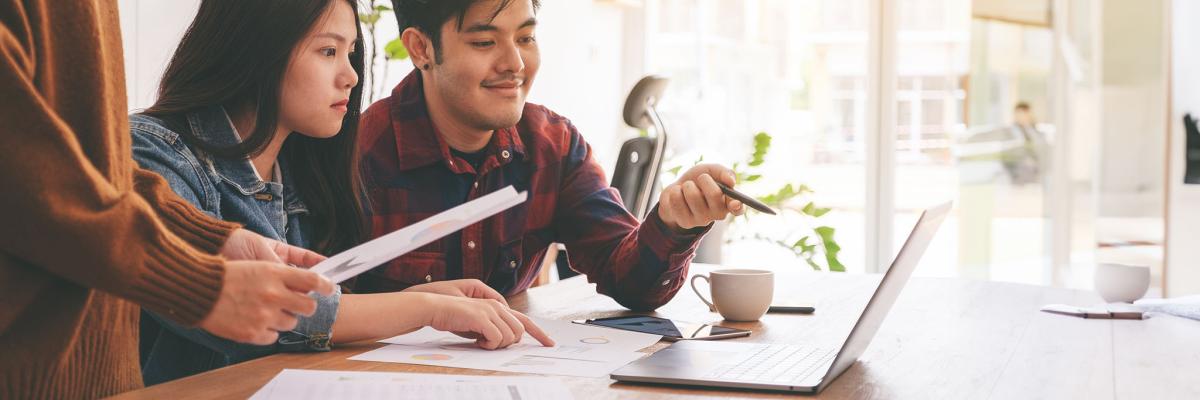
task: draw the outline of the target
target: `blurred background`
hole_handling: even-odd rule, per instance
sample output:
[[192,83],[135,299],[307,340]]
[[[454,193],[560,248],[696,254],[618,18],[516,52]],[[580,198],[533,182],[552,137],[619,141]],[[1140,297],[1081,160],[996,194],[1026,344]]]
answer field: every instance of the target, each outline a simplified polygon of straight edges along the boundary
[[[956,277],[1091,289],[1094,265],[1108,262],[1152,267],[1151,295],[1200,293],[1200,250],[1191,248],[1200,231],[1200,191],[1183,184],[1186,145],[1182,114],[1200,110],[1200,100],[1188,90],[1199,84],[1200,60],[1188,21],[1200,16],[1200,5],[1176,0],[543,0],[537,29],[543,63],[530,99],[569,117],[589,141],[601,162],[611,173],[622,143],[643,133],[622,123],[621,110],[630,88],[644,75],[657,74],[672,80],[657,107],[671,135],[664,168],[691,166],[698,159],[738,166],[756,177],[739,185],[746,192],[761,196],[782,193],[789,183],[798,195],[780,204],[795,211],[774,219],[759,215],[726,223],[706,241],[700,260],[742,267],[772,265],[811,269],[806,257],[818,254],[817,268],[830,268],[829,251],[848,272],[883,272],[924,207],[954,200],[956,210],[937,235],[916,273],[922,276]],[[135,109],[151,105],[161,71],[200,2],[195,0],[120,0],[131,105]],[[381,8],[367,33],[374,32],[374,98],[384,97],[413,67],[386,44],[398,35],[393,14]],[[769,151],[751,170],[750,163],[760,131],[770,136]],[[391,2],[362,0],[364,13]],[[811,235],[814,226],[831,228],[832,236]]]

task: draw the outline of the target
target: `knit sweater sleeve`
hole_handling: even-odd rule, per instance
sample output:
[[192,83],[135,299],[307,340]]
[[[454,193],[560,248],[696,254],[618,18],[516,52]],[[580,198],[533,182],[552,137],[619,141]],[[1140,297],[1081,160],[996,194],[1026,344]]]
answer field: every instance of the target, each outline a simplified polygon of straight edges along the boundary
[[[46,82],[40,80],[36,49],[22,20],[6,18],[0,26],[0,96],[4,103],[0,114],[0,182],[0,252],[78,284],[118,295],[188,325],[195,325],[210,312],[220,292],[224,276],[223,260],[187,244],[191,240],[205,250],[216,249],[231,232],[231,225],[216,222],[171,199],[164,184],[145,180],[128,156],[127,141],[111,140],[116,135],[128,135],[127,126],[100,107],[91,115],[61,115],[54,109],[54,99],[42,97]],[[139,192],[139,188],[159,203],[164,219]],[[98,129],[75,129],[85,120]],[[90,70],[98,80],[107,79],[102,70]],[[89,73],[88,66],[78,66],[80,73]],[[135,186],[133,176],[140,175]]]
[[213,218],[177,195],[163,177],[149,170],[138,168],[135,172],[136,191],[147,200],[170,231],[197,249],[210,254],[217,254],[232,231],[239,228],[238,224]]

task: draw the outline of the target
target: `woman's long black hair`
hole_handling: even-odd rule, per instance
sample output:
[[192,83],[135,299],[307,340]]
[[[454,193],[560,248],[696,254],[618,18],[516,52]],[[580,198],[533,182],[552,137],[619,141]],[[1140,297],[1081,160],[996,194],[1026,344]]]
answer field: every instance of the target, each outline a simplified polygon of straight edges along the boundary
[[[160,118],[177,120],[189,112],[218,104],[230,110],[246,107],[257,110],[253,131],[236,146],[216,147],[199,139],[187,128],[179,132],[189,144],[218,157],[245,158],[260,154],[273,139],[279,118],[283,80],[293,52],[336,1],[346,1],[358,16],[356,0],[203,0],[195,19],[183,37],[161,80],[157,102],[142,113]],[[290,134],[279,155],[287,157],[297,192],[307,205],[315,236],[310,245],[318,252],[332,254],[356,245],[363,240],[366,234],[356,142],[363,83],[361,79],[351,92],[341,130],[332,138],[318,139]],[[350,61],[359,78],[363,76],[363,36],[359,26]]]

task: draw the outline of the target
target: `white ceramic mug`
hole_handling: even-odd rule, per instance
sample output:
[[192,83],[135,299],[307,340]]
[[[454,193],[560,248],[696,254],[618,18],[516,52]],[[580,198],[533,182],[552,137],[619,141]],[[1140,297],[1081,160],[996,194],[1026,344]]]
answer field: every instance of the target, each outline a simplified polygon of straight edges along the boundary
[[[755,321],[765,314],[770,306],[773,298],[774,280],[773,272],[764,270],[742,269],[725,269],[714,271],[709,275],[697,274],[690,279],[691,287],[704,303],[721,314],[726,320],[735,321]],[[709,283],[712,302],[705,298],[695,284],[697,279],[704,279]]]
[[1144,296],[1148,289],[1150,276],[1149,266],[1132,266],[1117,264],[1097,264],[1094,276],[1095,289],[1106,302],[1113,303],[1119,302],[1130,303]]

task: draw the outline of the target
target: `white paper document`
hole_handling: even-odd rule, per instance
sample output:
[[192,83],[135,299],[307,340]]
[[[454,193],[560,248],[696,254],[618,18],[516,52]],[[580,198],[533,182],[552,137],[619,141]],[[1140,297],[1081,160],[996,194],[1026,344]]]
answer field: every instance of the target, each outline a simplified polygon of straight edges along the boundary
[[615,370],[647,354],[637,351],[659,342],[662,336],[576,324],[570,322],[532,318],[557,344],[553,347],[545,347],[527,334],[521,342],[501,350],[487,350],[478,348],[474,341],[427,327],[412,333],[382,340],[390,345],[351,357],[352,360],[402,363],[526,373],[591,377],[603,377]]
[[518,193],[511,185],[502,189],[433,216],[330,257],[310,269],[323,275],[335,283],[339,283],[429,243],[523,202],[527,199],[527,192]]
[[555,378],[515,376],[469,376],[376,372],[303,370],[285,369],[250,398],[254,400],[345,399],[405,399],[490,400],[556,400],[573,398],[565,386]]

